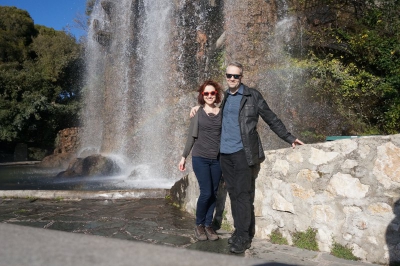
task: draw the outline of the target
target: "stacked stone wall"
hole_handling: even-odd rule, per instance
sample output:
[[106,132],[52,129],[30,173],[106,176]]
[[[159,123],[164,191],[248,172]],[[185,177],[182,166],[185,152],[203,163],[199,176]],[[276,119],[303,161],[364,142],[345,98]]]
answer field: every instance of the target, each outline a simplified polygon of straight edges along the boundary
[[56,142],[56,146],[54,152],[54,154],[65,153],[73,153],[77,152],[78,149],[80,144],[79,137],[79,129],[78,127],[75,127],[71,128],[67,128],[59,131],[57,135]]
[[[309,228],[317,229],[317,242],[321,251],[330,252],[334,242],[353,249],[353,254],[365,261],[384,264],[400,258],[400,135],[364,137],[305,145],[295,149],[290,148],[268,151],[256,182],[255,212],[256,218],[256,238],[268,239],[273,231],[277,229],[292,243],[292,234],[297,231],[305,231]],[[178,187],[186,193],[178,193],[172,188],[171,193],[172,199],[177,195],[185,195],[185,199],[180,199],[181,206],[188,211],[194,213],[199,192],[197,181],[192,172],[184,180],[185,186]],[[226,222],[232,223],[228,196],[225,203]]]

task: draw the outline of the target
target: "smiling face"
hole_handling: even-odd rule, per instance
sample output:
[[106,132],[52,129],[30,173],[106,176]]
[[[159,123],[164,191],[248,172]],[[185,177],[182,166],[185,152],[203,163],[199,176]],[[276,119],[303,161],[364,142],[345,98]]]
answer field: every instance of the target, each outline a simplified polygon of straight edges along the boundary
[[[210,105],[214,104],[216,100],[216,96],[217,90],[211,85],[207,85],[204,89],[203,94],[204,100],[206,104]],[[214,95],[210,94],[213,93]]]
[[[228,86],[231,91],[231,92],[235,92],[239,87],[241,83],[242,75],[241,69],[235,66],[231,66],[228,66],[226,70],[226,74],[228,74],[233,75],[230,78],[226,77],[226,79]],[[237,79],[236,80],[234,76],[233,76],[234,75],[239,78]]]

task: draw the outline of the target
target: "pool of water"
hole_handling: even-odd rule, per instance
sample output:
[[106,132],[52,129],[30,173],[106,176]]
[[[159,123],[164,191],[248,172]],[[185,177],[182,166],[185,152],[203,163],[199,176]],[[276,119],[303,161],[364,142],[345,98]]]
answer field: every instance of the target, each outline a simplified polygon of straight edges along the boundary
[[126,176],[114,176],[61,178],[56,176],[64,169],[53,169],[43,168],[33,165],[0,165],[0,190],[120,190],[129,189],[152,188],[170,188],[173,183],[169,180],[166,182],[162,182],[158,179],[144,178],[130,178]]

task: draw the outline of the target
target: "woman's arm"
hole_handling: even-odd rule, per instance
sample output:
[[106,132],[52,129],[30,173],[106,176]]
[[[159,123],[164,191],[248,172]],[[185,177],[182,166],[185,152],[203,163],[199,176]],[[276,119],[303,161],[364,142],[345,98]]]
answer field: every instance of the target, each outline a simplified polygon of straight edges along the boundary
[[186,163],[186,159],[190,152],[193,146],[198,133],[198,115],[196,114],[191,120],[190,127],[189,125],[189,130],[186,142],[182,155],[182,157],[179,163],[179,167],[178,165],[180,171],[184,171],[186,169],[185,165]]

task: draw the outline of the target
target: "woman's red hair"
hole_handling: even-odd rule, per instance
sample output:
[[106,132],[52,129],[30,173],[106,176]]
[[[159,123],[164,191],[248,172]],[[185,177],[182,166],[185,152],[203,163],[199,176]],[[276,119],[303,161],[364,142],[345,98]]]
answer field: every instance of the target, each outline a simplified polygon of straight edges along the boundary
[[206,86],[213,86],[217,92],[216,97],[215,103],[217,103],[217,104],[221,102],[221,86],[216,82],[212,80],[207,80],[199,87],[198,92],[199,92],[198,97],[198,102],[200,105],[204,105],[205,103],[203,93]]

